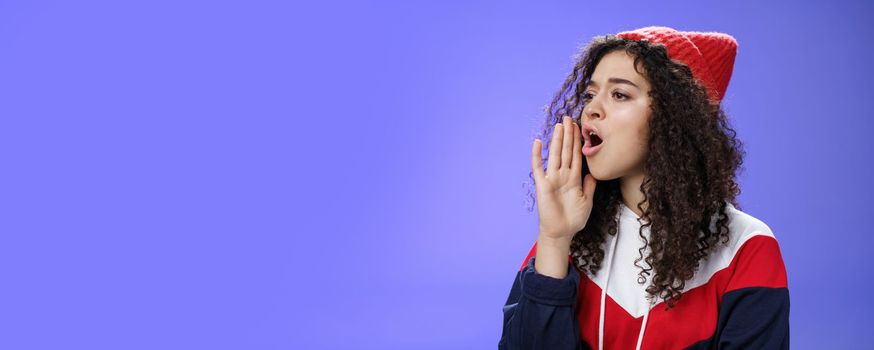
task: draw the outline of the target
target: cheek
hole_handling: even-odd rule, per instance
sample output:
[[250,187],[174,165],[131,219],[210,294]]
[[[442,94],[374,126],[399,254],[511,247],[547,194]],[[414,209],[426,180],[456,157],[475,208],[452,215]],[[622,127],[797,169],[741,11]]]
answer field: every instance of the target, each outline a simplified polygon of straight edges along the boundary
[[650,129],[649,131],[648,119],[647,122],[641,123],[634,126],[635,133],[635,138],[637,142],[637,148],[647,149],[649,141],[649,136]]
[[649,129],[648,125],[643,125],[634,123],[630,123],[623,126],[624,130],[621,136],[616,138],[622,143],[624,149],[629,152],[638,153],[642,150],[648,149]]
[[645,127],[640,129],[636,136],[637,146],[638,149],[646,150],[648,147],[649,132],[648,128]]
[[624,159],[629,162],[638,162],[645,159],[648,149],[648,128],[638,128],[633,130],[629,129],[628,132],[621,135],[617,135],[616,140],[619,147],[616,147],[617,154],[614,155]]

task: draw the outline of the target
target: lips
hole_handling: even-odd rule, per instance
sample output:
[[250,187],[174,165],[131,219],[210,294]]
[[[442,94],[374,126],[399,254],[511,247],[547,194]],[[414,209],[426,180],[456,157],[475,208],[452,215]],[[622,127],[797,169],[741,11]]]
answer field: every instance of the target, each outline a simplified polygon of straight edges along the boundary
[[584,124],[581,131],[585,141],[582,151],[585,156],[592,156],[596,154],[602,147],[604,142],[602,136],[594,126],[590,124]]

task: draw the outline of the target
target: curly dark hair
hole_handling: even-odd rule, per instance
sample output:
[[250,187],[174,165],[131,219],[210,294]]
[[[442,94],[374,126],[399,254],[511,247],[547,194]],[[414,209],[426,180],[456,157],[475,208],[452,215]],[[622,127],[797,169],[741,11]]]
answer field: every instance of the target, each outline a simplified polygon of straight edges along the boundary
[[[586,101],[583,95],[597,64],[605,54],[621,49],[634,58],[635,69],[641,66],[650,85],[651,111],[648,151],[644,166],[645,177],[640,187],[645,199],[636,205],[642,213],[639,235],[647,243],[639,249],[640,256],[634,264],[641,269],[638,282],[643,284],[654,269],[652,284],[646,289],[651,298],[656,295],[665,300],[669,311],[679,300],[687,280],[693,277],[701,261],[719,242],[728,243],[728,230],[727,202],[740,209],[736,196],[741,192],[735,178],[743,163],[744,151],[720,104],[709,99],[706,88],[694,79],[691,69],[683,63],[669,58],[666,47],[661,44],[626,39],[613,35],[597,36],[577,54],[572,71],[545,110],[546,120],[539,138],[548,141],[555,126],[565,115],[570,116],[579,124]],[[607,234],[617,235],[621,196],[618,179],[599,181],[594,196],[592,210],[586,226],[573,237],[570,248],[576,266],[582,271],[587,268],[593,275],[600,269],[605,253],[603,247]],[[649,241],[642,233],[645,227],[651,228]],[[584,163],[581,176],[588,174],[588,164]],[[534,194],[530,186],[528,193],[534,204]],[[548,161],[548,151],[544,152],[543,165]],[[529,184],[533,185],[533,174],[529,173]],[[643,259],[649,267],[637,265]],[[644,258],[647,245],[651,252]],[[649,202],[645,210],[643,204]]]

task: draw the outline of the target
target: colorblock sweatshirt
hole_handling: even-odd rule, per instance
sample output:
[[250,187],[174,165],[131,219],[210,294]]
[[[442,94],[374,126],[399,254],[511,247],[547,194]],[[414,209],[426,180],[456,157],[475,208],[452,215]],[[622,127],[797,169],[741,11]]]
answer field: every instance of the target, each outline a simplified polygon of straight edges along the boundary
[[[567,276],[561,280],[540,274],[535,270],[536,242],[520,266],[503,309],[503,328],[498,347],[502,350],[535,349],[789,349],[789,298],[786,269],[775,236],[766,224],[728,203],[729,241],[727,245],[719,244],[701,263],[693,278],[687,281],[681,298],[672,310],[666,310],[666,303],[660,297],[650,301],[645,290],[651,284],[651,274],[643,285],[638,283],[640,268],[634,264],[645,244],[639,233],[641,219],[627,206],[620,204],[619,227],[615,236],[607,235],[604,261],[596,275],[578,270],[569,255]],[[642,233],[648,238],[648,226]],[[715,215],[710,229],[715,228]],[[642,259],[637,265],[646,266]],[[650,254],[647,246],[644,254]]]

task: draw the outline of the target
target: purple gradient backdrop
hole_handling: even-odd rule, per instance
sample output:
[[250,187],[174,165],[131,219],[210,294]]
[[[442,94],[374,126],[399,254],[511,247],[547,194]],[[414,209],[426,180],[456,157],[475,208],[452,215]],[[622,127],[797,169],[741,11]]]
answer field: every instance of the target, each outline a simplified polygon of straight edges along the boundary
[[530,145],[542,110],[569,70],[578,46],[595,36],[648,25],[667,25],[681,30],[722,31],[734,35],[741,45],[724,104],[747,150],[741,200],[744,210],[768,223],[780,242],[790,278],[792,348],[851,348],[868,341],[872,270],[867,262],[871,249],[872,148],[872,5],[864,2],[770,3],[748,1],[725,4],[641,1],[614,3],[493,1],[487,2],[321,2],[317,5],[276,1],[106,1],[50,2],[0,1],[0,152],[5,180],[2,185],[0,349],[348,349],[493,349],[499,342],[502,308],[516,270],[536,237],[537,215],[526,208]]

